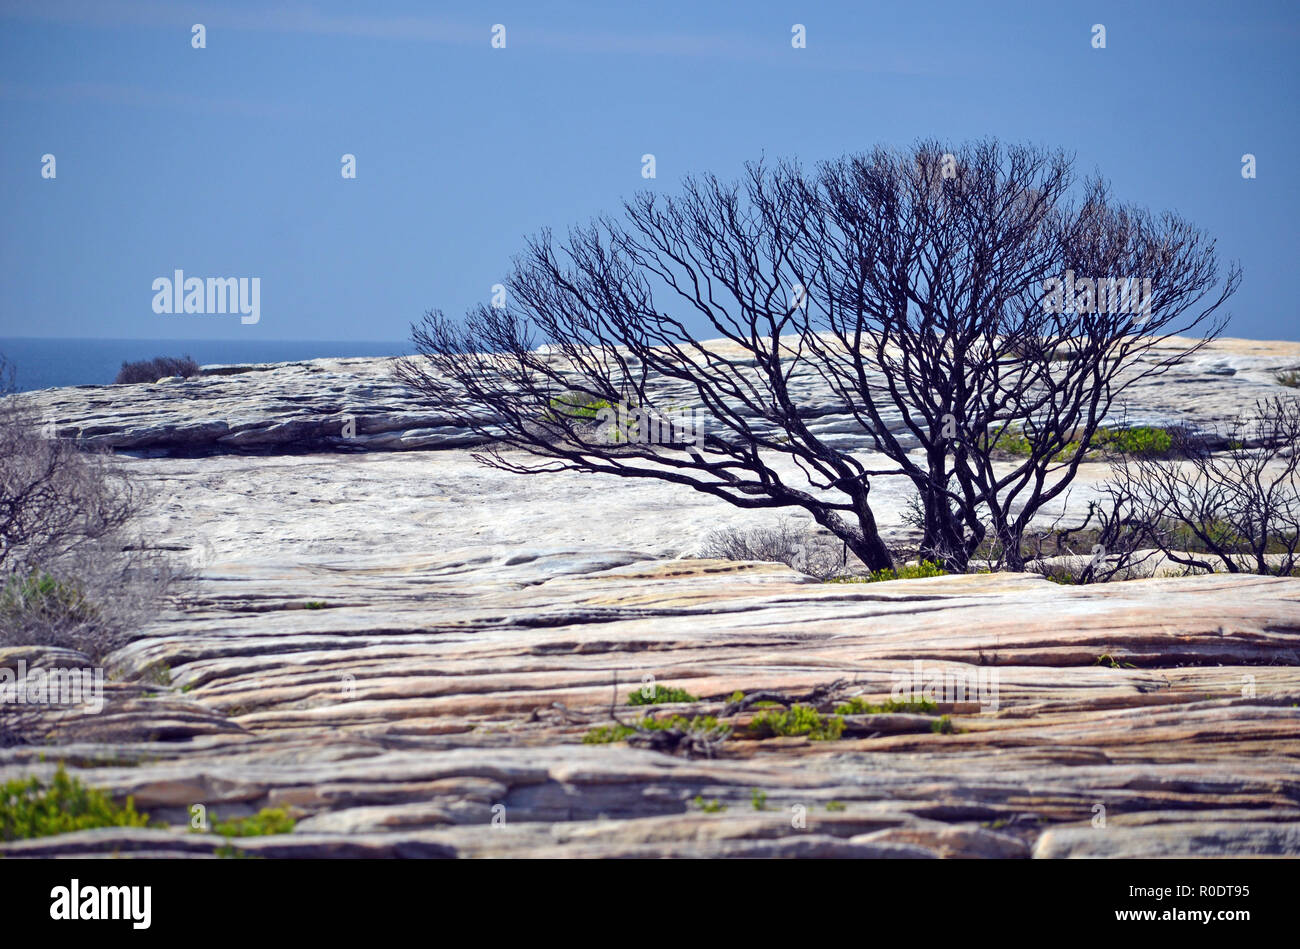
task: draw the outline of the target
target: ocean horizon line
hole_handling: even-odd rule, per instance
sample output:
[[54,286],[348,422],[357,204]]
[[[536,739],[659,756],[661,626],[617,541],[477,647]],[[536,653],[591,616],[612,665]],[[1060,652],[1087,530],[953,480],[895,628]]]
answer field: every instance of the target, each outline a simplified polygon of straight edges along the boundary
[[63,336],[0,336],[0,342],[9,341],[62,341],[113,342],[218,343],[222,344],[237,343],[253,345],[264,343],[315,344],[322,343],[363,344],[383,344],[398,343],[409,345],[410,339],[389,339],[375,338],[353,339],[323,338],[267,338],[251,339],[235,337],[209,337],[179,338],[175,337]]
[[201,365],[261,364],[336,358],[382,358],[411,354],[415,348],[409,340],[199,339],[92,337],[0,337],[0,354],[15,373],[15,387],[19,392],[80,385],[104,385],[113,383],[122,365],[162,357],[189,357]]

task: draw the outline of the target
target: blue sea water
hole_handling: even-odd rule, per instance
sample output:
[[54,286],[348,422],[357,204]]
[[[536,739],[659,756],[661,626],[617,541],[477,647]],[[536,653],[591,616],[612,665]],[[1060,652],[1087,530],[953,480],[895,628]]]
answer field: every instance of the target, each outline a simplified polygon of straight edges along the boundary
[[189,355],[200,364],[264,363],[336,357],[393,356],[413,352],[409,341],[381,342],[212,340],[161,340],[22,338],[0,338],[0,353],[15,370],[18,391],[26,391],[52,387],[112,383],[123,362],[145,360],[160,356],[178,357]]

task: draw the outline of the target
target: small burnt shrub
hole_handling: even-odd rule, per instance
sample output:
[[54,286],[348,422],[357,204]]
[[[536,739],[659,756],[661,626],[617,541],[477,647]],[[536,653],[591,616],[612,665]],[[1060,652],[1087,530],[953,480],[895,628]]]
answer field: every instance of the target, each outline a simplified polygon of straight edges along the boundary
[[152,359],[133,362],[124,361],[115,379],[114,384],[154,383],[163,378],[177,376],[186,378],[200,374],[200,366],[188,355],[179,358],[173,357],[156,357]]

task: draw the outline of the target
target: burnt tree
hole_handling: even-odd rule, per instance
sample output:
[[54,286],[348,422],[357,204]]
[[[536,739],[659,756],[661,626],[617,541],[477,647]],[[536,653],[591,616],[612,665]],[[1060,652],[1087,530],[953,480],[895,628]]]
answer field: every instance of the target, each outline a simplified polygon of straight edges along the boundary
[[[924,517],[923,554],[960,571],[987,538],[1007,565],[1021,567],[1020,540],[1036,512],[1066,489],[1113,400],[1137,380],[1163,372],[1222,328],[1211,316],[1239,283],[1235,267],[1220,282],[1214,243],[1184,221],[1116,204],[1101,181],[1075,182],[1066,155],[984,141],[950,152],[926,142],[900,154],[882,149],[822,165],[810,174],[794,163],[749,165],[740,183],[709,176],[687,179],[679,196],[640,194],[625,204],[622,219],[604,218],[556,240],[548,231],[530,240],[507,280],[504,305],[479,305],[458,323],[433,310],[413,332],[418,355],[399,362],[398,376],[447,411],[449,420],[493,439],[481,460],[511,471],[575,470],[671,481],[748,508],[801,507],[873,570],[893,566],[870,503],[872,478],[899,474],[916,486]],[[864,452],[827,437],[814,422],[829,411],[852,418]],[[1007,431],[1028,445],[1027,456],[1008,463],[993,450]],[[1170,348],[1168,340],[1202,327],[1202,339]],[[702,430],[680,412],[683,403],[704,417]]]

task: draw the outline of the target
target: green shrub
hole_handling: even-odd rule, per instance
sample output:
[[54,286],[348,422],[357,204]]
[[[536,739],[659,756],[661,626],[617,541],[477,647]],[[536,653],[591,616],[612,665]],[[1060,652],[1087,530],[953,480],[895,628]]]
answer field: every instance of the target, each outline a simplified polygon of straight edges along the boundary
[[714,731],[728,727],[719,723],[714,716],[695,716],[688,720],[682,716],[676,715],[666,719],[655,719],[649,716],[643,719],[637,724],[641,730],[657,730],[678,729],[684,731]]
[[1241,535],[1230,521],[1222,519],[1201,520],[1194,525],[1190,523],[1175,523],[1171,531],[1171,547],[1187,550],[1208,550],[1206,541],[1201,539],[1201,535],[1209,539],[1210,543],[1221,549],[1248,549],[1252,546],[1250,539]]
[[[1033,450],[1033,445],[1020,428],[1013,426],[1007,426],[999,434],[990,447],[991,450],[1022,457],[1029,457]],[[1053,456],[1053,460],[1059,461],[1072,457],[1079,448],[1079,442],[1071,441],[1066,444]]]
[[992,449],[1001,451],[1020,456],[1027,456],[1031,453],[1032,445],[1020,429],[1007,426],[998,436],[992,444]]
[[920,714],[937,713],[937,704],[927,699],[895,701],[891,700],[878,705],[867,702],[863,696],[856,696],[836,707],[835,712],[840,715],[909,713]]
[[653,695],[647,699],[642,689],[638,689],[629,696],[627,704],[632,706],[671,703],[686,703],[700,701],[697,697],[680,688],[670,688],[660,685],[655,685]]
[[826,805],[826,811],[839,812],[846,810],[846,805],[843,803],[835,800],[831,800]]
[[610,743],[623,741],[640,731],[645,731],[678,729],[682,731],[715,731],[724,730],[729,726],[721,725],[714,716],[696,716],[689,719],[679,715],[674,715],[669,718],[658,719],[648,716],[638,721],[632,726],[616,724],[594,728],[587,732],[582,741],[587,744]]
[[570,393],[549,400],[549,411],[546,417],[552,420],[566,419],[573,420],[596,420],[601,409],[613,408],[610,402],[603,399],[592,398],[581,393]]
[[86,600],[78,584],[61,580],[46,572],[34,571],[26,575],[10,574],[0,589],[0,620],[25,620],[40,618],[59,623],[73,623],[90,621],[96,617],[96,609]]
[[1281,385],[1292,388],[1300,388],[1300,369],[1294,369],[1277,372],[1274,377],[1276,382]]
[[931,724],[931,732],[938,734],[953,734],[957,731],[951,719],[948,715],[942,715]]
[[283,808],[269,809],[260,810],[256,815],[219,822],[213,814],[213,828],[215,833],[227,837],[237,837],[260,836],[290,833],[297,822]]
[[706,801],[701,795],[697,795],[694,799],[694,804],[706,813],[715,813],[727,810],[727,806],[716,799]]
[[636,733],[636,729],[620,724],[601,726],[591,729],[584,735],[582,742],[586,744],[613,743],[626,740],[630,736]]
[[[1169,452],[1173,444],[1173,436],[1167,429],[1151,426],[1134,426],[1114,429],[1100,429],[1094,435],[1088,446],[1089,450],[1107,450],[1115,453],[1145,455],[1160,455]],[[992,444],[991,449],[1022,457],[1029,457],[1034,446],[1019,427],[1007,426]],[[1064,445],[1053,457],[1056,462],[1072,458],[1079,448],[1079,441],[1073,440]]]
[[805,736],[812,740],[832,740],[840,738],[845,726],[841,716],[825,716],[809,706],[796,705],[787,710],[763,712],[752,718],[749,728],[759,738],[774,737]]
[[751,798],[753,809],[757,811],[762,811],[766,809],[767,793],[759,789],[755,788],[751,790]]
[[132,799],[128,797],[124,806],[117,805],[105,792],[84,786],[79,780],[69,775],[61,764],[49,785],[44,785],[38,777],[12,780],[0,786],[0,840],[8,841],[32,838],[103,827],[143,827],[148,825],[148,815],[136,812]]
[[1090,444],[1091,448],[1103,449],[1117,453],[1139,455],[1162,455],[1169,452],[1173,444],[1172,434],[1163,428],[1148,426],[1136,426],[1110,430],[1104,429],[1097,432]]
[[922,560],[918,564],[877,570],[866,576],[848,576],[832,578],[824,581],[830,583],[871,583],[902,579],[915,579],[948,575],[938,561]]
[[1133,663],[1121,663],[1114,657],[1109,654],[1103,654],[1098,656],[1094,663],[1096,665],[1104,665],[1114,669],[1128,668],[1133,669],[1137,668]]
[[876,582],[899,579],[913,579],[942,576],[947,574],[938,561],[921,560],[917,565],[905,565],[894,569],[874,571],[871,575],[870,582]]
[[4,397],[8,387],[0,360],[0,646],[49,646],[75,649],[97,661],[128,639],[155,610],[157,596],[187,573],[170,564],[168,554],[137,536],[133,524],[146,509],[149,492],[132,484],[138,477],[100,451],[91,451],[71,432],[48,429],[34,406],[25,401]]
[[[599,419],[602,410],[617,410],[617,406],[604,399],[591,397],[583,393],[572,392],[549,400],[549,407],[542,417],[545,422],[593,422]],[[636,442],[640,428],[640,419],[633,411],[620,417],[605,430],[609,443]],[[628,409],[634,409],[636,404],[630,404]]]

